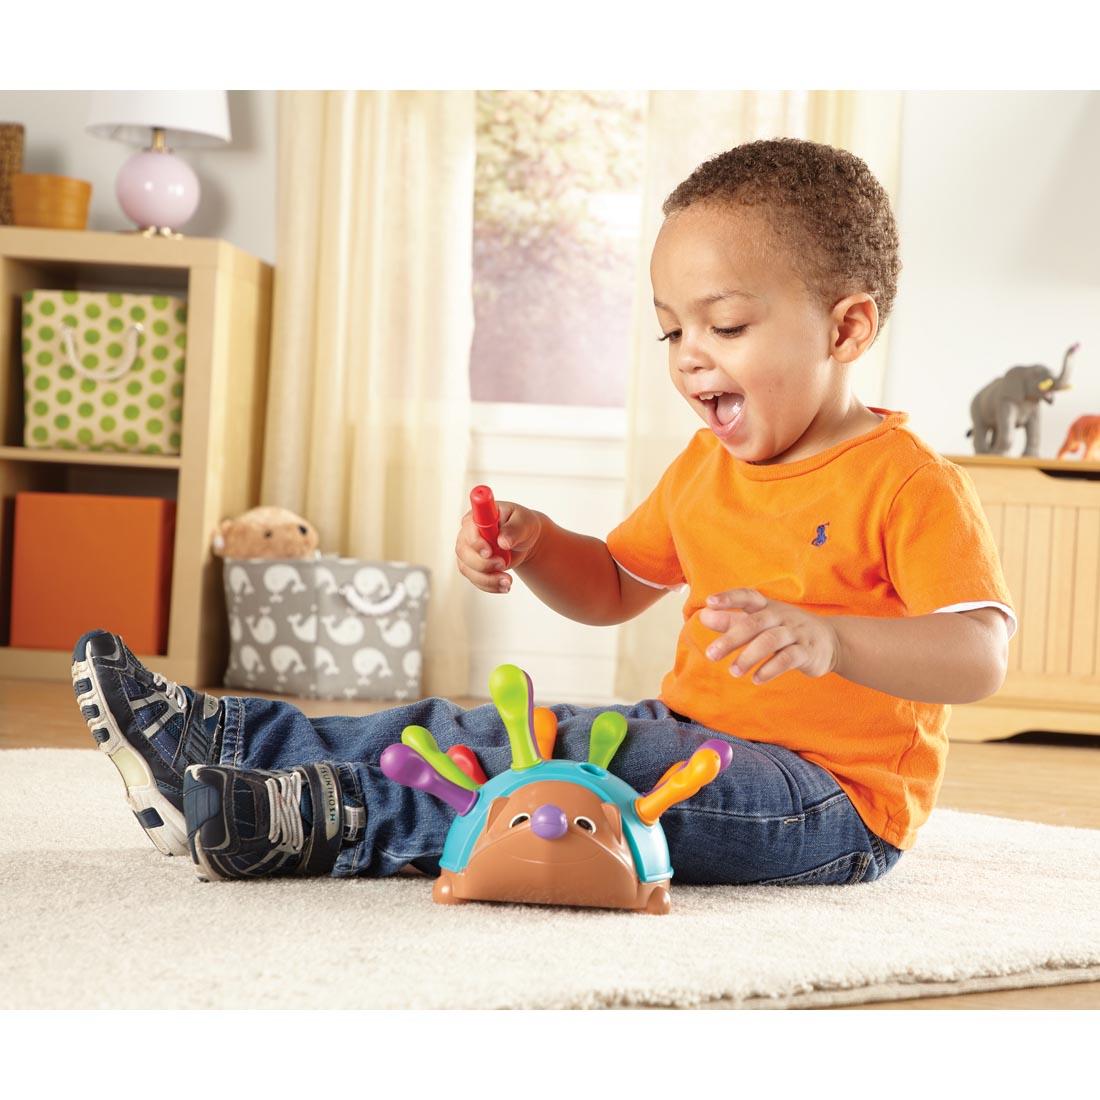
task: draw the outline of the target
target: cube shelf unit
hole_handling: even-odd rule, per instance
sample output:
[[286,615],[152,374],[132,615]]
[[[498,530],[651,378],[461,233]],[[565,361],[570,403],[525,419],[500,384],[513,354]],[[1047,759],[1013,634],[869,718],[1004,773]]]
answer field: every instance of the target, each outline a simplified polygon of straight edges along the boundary
[[985,701],[954,706],[948,730],[951,739],[985,741],[1031,730],[1100,735],[1100,462],[983,456],[947,456],[965,469],[974,483],[994,535],[1020,626],[1009,644],[1009,667],[1002,689]]
[[[269,351],[272,272],[271,266],[221,240],[147,238],[138,234],[0,227],[0,679],[68,680],[72,650],[40,650],[10,646],[14,497],[20,491],[83,492],[166,497],[176,501],[176,532],[173,552],[167,654],[137,654],[148,667],[176,681],[205,686],[221,683],[228,643],[220,564],[210,554],[210,535],[220,520],[258,504]],[[180,455],[170,456],[27,448],[23,445],[22,293],[35,288],[182,294],[189,300]]]

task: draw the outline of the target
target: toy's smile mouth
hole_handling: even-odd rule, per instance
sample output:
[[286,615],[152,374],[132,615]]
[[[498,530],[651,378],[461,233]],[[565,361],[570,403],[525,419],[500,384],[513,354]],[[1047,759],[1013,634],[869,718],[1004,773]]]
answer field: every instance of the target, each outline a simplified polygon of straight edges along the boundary
[[517,862],[532,864],[544,865],[548,863],[552,863],[556,866],[563,865],[574,865],[589,862],[599,857],[600,853],[596,852],[580,859],[565,860],[563,859],[535,859],[517,856],[510,857]]

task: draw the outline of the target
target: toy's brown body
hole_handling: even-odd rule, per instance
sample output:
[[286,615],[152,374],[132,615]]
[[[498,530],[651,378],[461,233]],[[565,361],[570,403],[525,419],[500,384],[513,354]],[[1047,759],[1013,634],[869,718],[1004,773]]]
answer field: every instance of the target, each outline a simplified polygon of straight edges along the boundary
[[[477,840],[464,871],[457,873],[443,869],[433,889],[433,900],[446,904],[472,900],[573,905],[641,910],[660,915],[670,911],[668,880],[648,883],[639,882],[618,808],[581,785],[551,780],[528,784],[506,798],[496,798],[489,808],[485,829]],[[569,824],[562,835],[546,840],[527,826],[537,808],[549,804],[562,809]]]
[[731,763],[732,749],[726,740],[712,737],[697,747],[688,760],[676,761],[644,796],[606,770],[628,730],[626,717],[619,711],[604,711],[592,721],[587,762],[553,760],[557,721],[553,710],[533,707],[531,679],[515,665],[500,665],[490,677],[490,692],[509,736],[513,767],[487,780],[467,746],[456,745],[441,753],[429,730],[419,726],[406,726],[400,744],[390,745],[380,754],[381,771],[390,779],[444,800],[456,813],[443,847],[441,873],[432,890],[438,904],[486,901],[624,909],[662,915],[670,911],[669,885],[672,873],[668,847],[658,820],[664,811],[692,796]]

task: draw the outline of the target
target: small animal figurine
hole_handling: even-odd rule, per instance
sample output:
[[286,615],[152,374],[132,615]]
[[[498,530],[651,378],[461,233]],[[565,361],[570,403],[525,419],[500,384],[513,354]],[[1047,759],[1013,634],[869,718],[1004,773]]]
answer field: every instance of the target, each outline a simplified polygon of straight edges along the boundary
[[531,679],[515,665],[499,665],[490,676],[489,690],[508,734],[512,758],[511,769],[489,779],[473,774],[470,749],[460,745],[442,753],[427,729],[406,726],[400,743],[385,748],[380,761],[383,774],[404,785],[425,791],[449,804],[457,814],[447,834],[432,898],[438,903],[451,904],[474,900],[617,908],[664,914],[670,911],[669,885],[673,872],[659,816],[668,808],[691,797],[731,764],[732,748],[728,742],[716,738],[705,741],[688,760],[672,765],[644,797],[606,769],[627,734],[627,720],[615,710],[598,714],[591,727],[587,762],[551,759],[557,730],[556,716],[548,708],[534,707]]
[[980,390],[972,400],[970,408],[972,427],[965,435],[973,437],[975,454],[1008,454],[1014,433],[1019,426],[1025,428],[1026,438],[1023,456],[1037,456],[1039,448],[1039,411],[1041,401],[1051,405],[1054,392],[1069,389],[1070,360],[1081,346],[1076,342],[1065,351],[1061,372],[1057,376],[1044,365],[1015,366]]
[[1100,461],[1100,415],[1085,415],[1077,418],[1071,425],[1064,442],[1057,455],[1058,460],[1072,458],[1093,461]]

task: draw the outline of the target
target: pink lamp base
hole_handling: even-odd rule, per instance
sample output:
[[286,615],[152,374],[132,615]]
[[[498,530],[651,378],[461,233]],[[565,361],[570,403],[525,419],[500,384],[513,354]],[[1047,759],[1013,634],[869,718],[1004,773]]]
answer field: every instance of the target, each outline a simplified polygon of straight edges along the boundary
[[200,198],[200,186],[197,176],[187,162],[170,152],[145,150],[129,158],[122,166],[116,179],[116,196],[124,213],[143,230],[167,235],[178,231],[194,214]]

